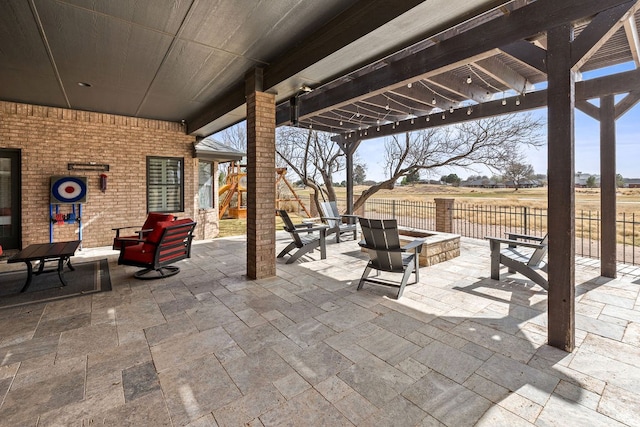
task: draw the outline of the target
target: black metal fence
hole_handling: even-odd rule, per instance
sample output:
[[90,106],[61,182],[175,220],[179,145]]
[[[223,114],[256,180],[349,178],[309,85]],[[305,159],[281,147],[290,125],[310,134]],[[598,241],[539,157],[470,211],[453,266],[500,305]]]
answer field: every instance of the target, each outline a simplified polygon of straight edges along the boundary
[[[462,236],[481,239],[487,236],[503,236],[507,232],[544,236],[547,231],[547,210],[540,208],[505,206],[462,204],[454,204],[452,215],[453,232]],[[365,205],[366,216],[385,219],[390,218],[397,218],[399,225],[416,228],[436,230],[436,203],[420,201],[408,201],[388,199],[369,199]],[[623,213],[618,215],[617,224],[617,262],[634,265],[640,265],[640,218],[636,218],[635,213]],[[601,253],[600,212],[580,210],[576,214],[576,255],[599,259]]]
[[365,210],[367,217],[381,219],[390,219],[394,218],[398,220],[398,225],[408,227],[431,230],[435,230],[436,226],[436,209],[434,203],[421,201],[412,201],[388,199],[368,199],[365,204]]

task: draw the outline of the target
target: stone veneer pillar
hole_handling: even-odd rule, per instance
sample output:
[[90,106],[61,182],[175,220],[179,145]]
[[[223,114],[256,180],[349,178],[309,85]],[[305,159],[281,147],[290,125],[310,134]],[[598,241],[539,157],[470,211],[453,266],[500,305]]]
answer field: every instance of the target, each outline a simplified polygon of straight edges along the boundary
[[453,209],[454,199],[436,198],[434,199],[436,206],[436,231],[440,232],[449,233],[453,233]]
[[258,279],[275,276],[276,272],[275,253],[275,201],[276,197],[275,184],[275,95],[262,92],[262,70],[257,69],[246,78],[247,129],[247,276],[252,279]]

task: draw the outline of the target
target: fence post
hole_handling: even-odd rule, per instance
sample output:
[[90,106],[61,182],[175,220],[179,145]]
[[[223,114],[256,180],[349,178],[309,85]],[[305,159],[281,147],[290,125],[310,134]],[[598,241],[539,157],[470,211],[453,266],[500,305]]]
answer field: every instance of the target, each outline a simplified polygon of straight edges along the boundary
[[523,209],[524,222],[523,220],[524,226],[524,233],[522,234],[529,234],[528,229],[529,229],[528,224],[528,209],[529,208],[525,207]]
[[436,198],[434,199],[436,206],[436,231],[440,232],[451,233],[453,232],[453,205],[455,199],[449,198]]

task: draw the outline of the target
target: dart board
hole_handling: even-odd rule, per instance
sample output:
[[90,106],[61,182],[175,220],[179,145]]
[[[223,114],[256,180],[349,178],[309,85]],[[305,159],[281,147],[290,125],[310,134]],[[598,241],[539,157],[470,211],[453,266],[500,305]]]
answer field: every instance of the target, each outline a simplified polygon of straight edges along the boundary
[[68,203],[85,203],[87,195],[87,177],[65,176],[51,176],[51,203],[59,204]]

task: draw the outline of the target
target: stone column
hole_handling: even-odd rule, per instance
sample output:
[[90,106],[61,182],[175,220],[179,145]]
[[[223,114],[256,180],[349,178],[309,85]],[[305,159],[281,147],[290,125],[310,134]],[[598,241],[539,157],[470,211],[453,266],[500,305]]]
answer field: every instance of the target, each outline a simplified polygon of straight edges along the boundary
[[436,231],[440,232],[451,233],[453,232],[453,205],[455,199],[445,198],[435,198],[436,210]]

